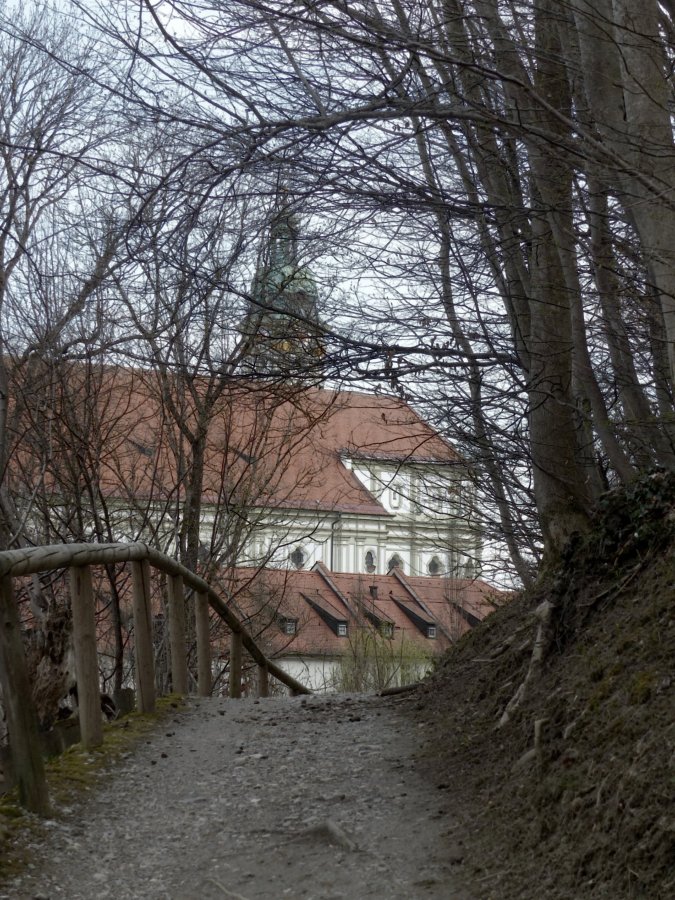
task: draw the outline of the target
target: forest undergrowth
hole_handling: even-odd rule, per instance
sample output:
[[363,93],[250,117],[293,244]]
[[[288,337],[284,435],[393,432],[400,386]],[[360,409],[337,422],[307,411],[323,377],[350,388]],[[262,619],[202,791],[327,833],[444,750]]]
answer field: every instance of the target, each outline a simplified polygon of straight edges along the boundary
[[[449,839],[466,845],[467,876],[479,886],[481,898],[499,900],[641,898],[664,900],[675,894],[675,475],[656,473],[624,489],[614,489],[602,498],[587,536],[573,536],[555,570],[549,571],[536,588],[517,596],[459,642],[443,660],[431,682],[425,686],[417,712],[435,733],[424,762],[432,764],[442,787],[453,792],[458,824],[448,831]],[[509,717],[503,714],[527,678],[526,687]],[[532,659],[538,634],[541,640],[541,660],[533,668]]]

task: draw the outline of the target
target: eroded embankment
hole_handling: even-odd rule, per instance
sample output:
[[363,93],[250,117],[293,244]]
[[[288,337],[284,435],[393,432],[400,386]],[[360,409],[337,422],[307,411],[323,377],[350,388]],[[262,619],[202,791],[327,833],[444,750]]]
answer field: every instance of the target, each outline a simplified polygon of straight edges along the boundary
[[[597,512],[592,533],[569,544],[561,565],[539,589],[519,597],[458,644],[425,691],[419,716],[433,728],[436,736],[430,762],[453,783],[457,792],[458,831],[474,847],[475,875],[484,886],[483,898],[501,900],[661,898],[675,897],[675,477],[659,473],[623,491],[608,493]],[[553,605],[543,661],[528,684],[524,699],[503,728],[496,726],[530,668],[535,634],[540,621],[534,614],[543,602]]]

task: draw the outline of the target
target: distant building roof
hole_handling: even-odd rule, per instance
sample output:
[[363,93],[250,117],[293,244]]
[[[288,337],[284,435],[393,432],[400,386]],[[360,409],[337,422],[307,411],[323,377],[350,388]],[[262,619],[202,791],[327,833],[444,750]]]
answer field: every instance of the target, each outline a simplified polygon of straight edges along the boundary
[[[239,493],[247,506],[383,515],[389,513],[343,461],[347,459],[391,461],[402,463],[450,465],[460,461],[454,449],[405,402],[390,396],[324,389],[288,389],[284,396],[261,383],[235,379],[225,385],[213,402],[204,463],[203,501],[215,504],[225,491]],[[184,495],[186,489],[177,470],[175,448],[181,432],[166,404],[173,403],[187,429],[196,427],[195,401],[187,390],[181,395],[178,384],[169,383],[168,396],[163,398],[157,375],[150,371],[111,367],[104,371],[98,387],[100,428],[104,436],[98,458],[100,486],[106,496],[162,501]],[[67,389],[71,415],[76,416],[77,383],[82,380],[82,407],[92,402],[85,383],[90,374],[74,366]],[[206,395],[207,384],[195,379],[190,388],[199,395]],[[54,484],[63,484],[61,471]],[[59,465],[56,458],[48,464]]]
[[[349,638],[355,628],[387,628],[383,633],[393,638],[404,638],[431,655],[437,655],[506,600],[508,595],[479,580],[410,577],[397,572],[386,575],[374,575],[328,572],[320,562],[310,570],[265,569],[258,571],[242,567],[231,571],[230,587],[239,609],[244,609],[258,627],[272,655],[314,657],[343,655],[349,647]],[[280,625],[289,619],[298,624],[292,637]],[[340,635],[335,625],[339,621],[347,624],[347,632]],[[431,636],[429,625],[436,632]]]

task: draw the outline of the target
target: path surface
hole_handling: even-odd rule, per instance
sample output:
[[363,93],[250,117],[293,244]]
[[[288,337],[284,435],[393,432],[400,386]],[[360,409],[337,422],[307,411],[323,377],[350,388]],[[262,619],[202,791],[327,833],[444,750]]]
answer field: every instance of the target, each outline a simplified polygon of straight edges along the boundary
[[126,759],[83,805],[51,823],[49,838],[36,849],[36,867],[0,891],[2,900],[169,898],[173,900],[243,900],[328,900],[374,898],[385,900],[472,900],[460,883],[462,851],[446,836],[452,823],[451,794],[424,777],[413,759],[423,740],[424,729],[401,711],[408,699],[344,696],[287,699],[192,701],[190,708],[167,720],[157,734]]

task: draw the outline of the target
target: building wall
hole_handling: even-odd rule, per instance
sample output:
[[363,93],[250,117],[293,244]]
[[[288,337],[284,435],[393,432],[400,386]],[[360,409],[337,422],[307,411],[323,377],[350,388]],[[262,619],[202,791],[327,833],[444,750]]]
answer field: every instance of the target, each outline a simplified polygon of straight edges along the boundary
[[403,683],[412,683],[423,678],[428,672],[431,666],[429,662],[419,661],[407,666],[403,669],[395,670],[386,684],[375,684],[368,682],[358,686],[345,686],[341,683],[343,678],[343,663],[337,657],[282,657],[274,660],[285,672],[313,691],[321,693],[329,693],[341,690],[365,690],[399,686]]
[[288,657],[276,659],[277,663],[285,672],[310,689],[317,692],[331,692],[336,690],[336,685],[339,673],[339,661],[335,658],[309,658]]
[[358,465],[343,459],[344,463],[383,506],[386,513],[380,515],[349,513],[272,513],[253,535],[239,564],[258,564],[269,556],[268,565],[309,568],[319,560],[332,571],[360,573],[367,571],[367,553],[371,554],[376,574],[386,574],[394,557],[398,557],[405,572],[412,575],[449,574],[461,577],[478,575],[480,560],[480,540],[471,523],[471,498],[467,484],[461,481],[460,467],[415,467],[359,461]]
[[[415,467],[359,461],[358,466],[349,460],[342,460],[385,508],[382,515],[299,510],[267,511],[256,509],[251,515],[250,531],[241,552],[233,562],[237,565],[264,565],[309,568],[319,561],[332,571],[367,573],[367,553],[372,554],[374,574],[386,574],[394,557],[398,557],[405,573],[412,575],[452,575],[458,577],[473,577],[480,572],[480,538],[472,524],[471,495],[466,483],[461,481],[462,470],[456,466]],[[176,530],[164,507],[157,515],[162,520],[153,536],[153,540],[170,554],[176,551]],[[121,505],[116,514],[120,526],[115,537],[121,540],[139,539],[134,526],[134,512]],[[227,522],[214,521],[214,510],[205,504],[202,523],[202,542],[209,548],[212,544],[212,532],[227,527]],[[303,555],[301,561],[291,556],[297,550]]]

